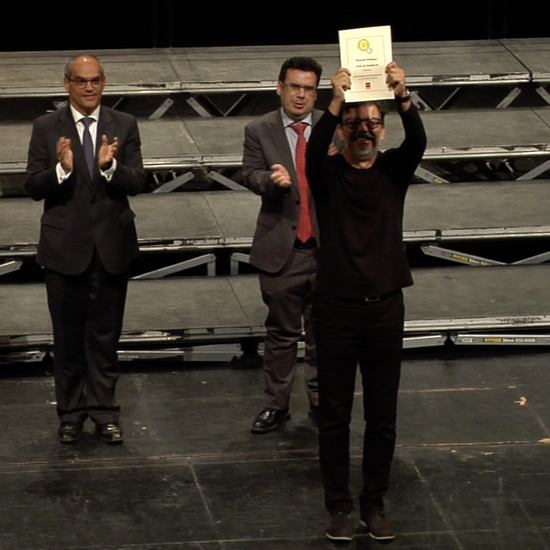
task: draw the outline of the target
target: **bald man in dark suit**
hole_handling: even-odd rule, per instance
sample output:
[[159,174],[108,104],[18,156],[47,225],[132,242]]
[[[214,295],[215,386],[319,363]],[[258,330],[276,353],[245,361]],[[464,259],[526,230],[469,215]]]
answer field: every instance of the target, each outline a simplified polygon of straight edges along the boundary
[[119,423],[120,408],[115,399],[115,387],[120,373],[117,357],[117,345],[121,333],[130,263],[139,254],[134,216],[126,197],[138,194],[145,182],[137,123],[132,116],[100,106],[106,79],[100,61],[92,55],[79,55],[70,60],[65,69],[64,86],[69,95],[69,105],[53,113],[42,116],[35,121],[29,146],[26,190],[33,199],[44,201],[37,261],[44,269],[48,303],[53,326],[56,400],[59,420],[58,438],[63,443],[75,443],[82,435],[84,421],[89,417],[95,423],[99,436],[108,443],[123,442],[123,433]]

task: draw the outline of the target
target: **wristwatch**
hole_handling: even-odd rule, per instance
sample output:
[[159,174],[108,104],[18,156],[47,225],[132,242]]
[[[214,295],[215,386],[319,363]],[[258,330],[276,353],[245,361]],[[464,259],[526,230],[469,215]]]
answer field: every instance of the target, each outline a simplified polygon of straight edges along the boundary
[[407,90],[405,96],[397,96],[394,98],[397,103],[403,103],[408,101],[411,100],[411,95],[409,90]]

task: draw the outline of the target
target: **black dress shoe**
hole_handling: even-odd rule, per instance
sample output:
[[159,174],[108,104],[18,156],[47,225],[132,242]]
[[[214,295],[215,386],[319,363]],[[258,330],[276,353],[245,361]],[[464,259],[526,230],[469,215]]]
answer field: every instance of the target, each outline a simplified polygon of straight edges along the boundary
[[264,433],[272,431],[278,428],[280,424],[285,422],[291,418],[291,416],[288,409],[279,410],[279,409],[266,408],[254,419],[251,431],[253,433]]
[[107,443],[112,444],[122,443],[124,439],[123,432],[118,422],[111,422],[98,425],[96,429],[101,438]]
[[58,438],[61,443],[72,443],[76,442],[80,439],[82,435],[83,427],[82,423],[69,421],[61,422],[58,431]]

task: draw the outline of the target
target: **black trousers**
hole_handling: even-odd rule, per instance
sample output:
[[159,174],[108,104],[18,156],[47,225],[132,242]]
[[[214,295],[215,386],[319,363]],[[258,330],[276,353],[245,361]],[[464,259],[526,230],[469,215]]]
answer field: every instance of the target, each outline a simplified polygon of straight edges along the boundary
[[400,378],[404,314],[403,296],[400,290],[377,301],[367,301],[363,299],[349,299],[331,294],[319,294],[314,303],[314,330],[317,346],[320,407],[319,414],[319,449],[322,480],[324,487],[326,509],[332,514],[342,511],[348,513],[353,507],[349,484],[350,425],[358,364],[360,369],[363,389],[363,408],[365,424],[362,463],[363,485],[359,498],[361,515],[384,507],[383,498],[388,489],[390,470],[395,446],[397,398]]
[[122,326],[128,279],[127,275],[112,275],[105,270],[98,257],[96,253],[86,273],[76,276],[68,276],[45,269],[45,278],[49,309],[52,321],[54,337],[54,368],[57,411],[60,421],[70,421],[83,422],[88,416],[97,424],[115,421],[119,419],[120,409],[115,399],[115,389],[120,373],[117,357],[117,348]]

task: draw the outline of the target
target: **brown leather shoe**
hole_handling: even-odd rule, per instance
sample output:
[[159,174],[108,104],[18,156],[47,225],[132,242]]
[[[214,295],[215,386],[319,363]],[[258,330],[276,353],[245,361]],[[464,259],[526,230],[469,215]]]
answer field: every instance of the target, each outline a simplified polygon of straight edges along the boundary
[[331,515],[328,520],[326,525],[325,532],[326,537],[335,541],[351,541],[354,535],[354,531],[351,520],[349,515],[344,512],[338,512],[338,513]]
[[368,529],[371,538],[381,541],[386,541],[393,540],[395,537],[390,520],[386,518],[383,510],[372,510],[366,514],[366,518],[362,516],[359,523]]

